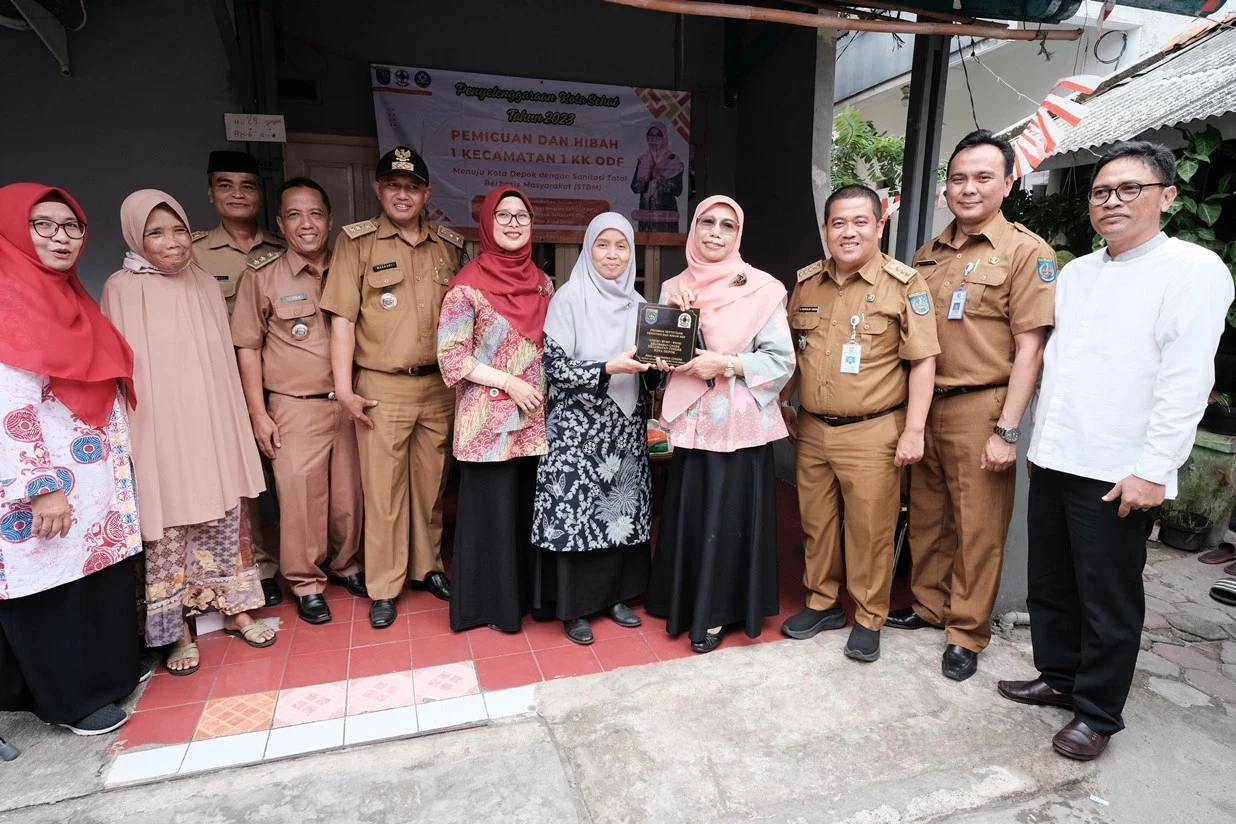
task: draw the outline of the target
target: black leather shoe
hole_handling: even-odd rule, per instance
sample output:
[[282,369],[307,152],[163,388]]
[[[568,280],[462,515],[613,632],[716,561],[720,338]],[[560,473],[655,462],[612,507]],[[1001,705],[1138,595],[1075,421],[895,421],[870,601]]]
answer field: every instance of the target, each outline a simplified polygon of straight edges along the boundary
[[704,654],[711,652],[721,645],[723,631],[715,633],[707,633],[702,641],[691,643],[691,648],[694,652]]
[[1110,739],[1110,736],[1094,732],[1086,723],[1075,717],[1072,721],[1059,731],[1052,739],[1053,748],[1060,754],[1072,759],[1082,761],[1093,760],[1103,753]]
[[374,600],[369,611],[369,619],[372,627],[377,628],[384,628],[390,626],[397,616],[396,604],[395,599],[391,598]]
[[363,576],[360,572],[345,576],[338,575],[328,570],[324,570],[327,579],[329,583],[343,587],[356,597],[367,598],[368,594]]
[[591,645],[594,641],[594,636],[587,618],[577,618],[563,621],[565,633],[568,638],[575,643],[582,645]]
[[639,615],[623,603],[620,602],[613,605],[606,613],[620,626],[631,628],[641,626],[642,620]]
[[310,624],[320,624],[330,621],[332,617],[328,604],[321,594],[311,594],[297,597],[297,611],[300,618]]
[[265,606],[269,607],[280,604],[283,600],[283,596],[282,592],[274,578],[264,578],[260,580],[265,602]]
[[963,681],[974,675],[977,670],[978,653],[972,651],[959,645],[948,645],[943,655],[942,662],[942,671],[945,676],[956,681]]
[[1055,690],[1040,679],[1036,679],[1028,681],[999,681],[997,687],[1000,694],[1009,700],[1025,704],[1051,706],[1073,709],[1074,705],[1072,695]]
[[429,592],[439,599],[450,602],[451,596],[451,581],[444,572],[432,572],[422,582],[413,582],[409,585],[414,589]]
[[886,626],[899,629],[913,630],[927,628],[942,629],[940,625],[932,624],[924,619],[912,608],[903,608],[889,613],[886,622]]
[[871,630],[855,622],[843,653],[851,659],[862,662],[875,662],[879,656],[880,632]]
[[821,611],[810,608],[805,608],[799,613],[787,619],[781,626],[781,632],[788,637],[800,640],[809,639],[822,630],[838,629],[845,626],[846,618],[842,608],[839,604],[827,610]]

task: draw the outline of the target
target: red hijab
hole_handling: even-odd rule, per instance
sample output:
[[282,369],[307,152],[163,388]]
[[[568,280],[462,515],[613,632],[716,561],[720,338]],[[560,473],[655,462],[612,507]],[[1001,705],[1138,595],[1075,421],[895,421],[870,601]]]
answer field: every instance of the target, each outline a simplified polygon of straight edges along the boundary
[[520,332],[522,336],[539,344],[543,341],[544,323],[551,295],[547,277],[532,261],[532,240],[516,251],[503,250],[494,239],[494,213],[503,197],[514,196],[520,198],[531,211],[529,199],[515,186],[500,186],[489,193],[483,201],[479,216],[480,238],[480,254],[464,266],[452,282],[452,287],[466,285],[481,291],[498,313]]
[[123,382],[130,404],[137,406],[132,382],[133,356],[131,349],[80,283],[75,267],[63,273],[41,263],[31,238],[29,220],[34,206],[50,196],[61,198],[82,223],[86,218],[79,204],[64,190],[35,183],[15,183],[0,188],[0,331],[0,362],[49,377],[51,392],[82,421],[99,429],[107,424],[116,397],[117,381]]

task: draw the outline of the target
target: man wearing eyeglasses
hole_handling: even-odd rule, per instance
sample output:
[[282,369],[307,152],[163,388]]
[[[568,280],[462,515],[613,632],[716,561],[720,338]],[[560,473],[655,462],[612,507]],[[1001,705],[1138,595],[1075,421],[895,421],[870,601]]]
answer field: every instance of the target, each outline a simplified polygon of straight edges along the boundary
[[915,253],[913,266],[922,273],[933,298],[940,347],[932,407],[927,421],[924,460],[910,470],[909,544],[911,549],[913,606],[889,614],[888,626],[903,629],[938,628],[946,630],[941,673],[960,682],[976,673],[979,655],[991,641],[991,615],[1000,584],[1005,543],[1013,510],[1020,421],[1033,393],[1052,313],[1057,261],[1053,249],[1034,233],[1005,219],[1000,210],[1013,185],[1013,151],[1008,142],[981,130],[967,135],[955,148],[948,165],[945,194],[954,222]]
[[1040,677],[1030,681],[1000,681],[998,691],[1011,701],[1071,708],[1075,717],[1052,738],[1056,752],[1079,761],[1095,759],[1124,725],[1122,712],[1134,674],[1145,610],[1143,579],[1147,512],[1176,494],[1176,471],[1187,458],[1214,379],[1214,357],[1234,293],[1231,273],[1214,252],[1161,233],[1159,222],[1176,197],[1174,157],[1165,146],[1138,141],[1118,143],[1098,160],[1089,196],[1091,224],[1108,246],[1069,263],[1062,271],[1055,302],[1055,330],[1047,345],[1030,450],[1028,597],[1035,665]]
[[447,451],[454,415],[454,392],[444,386],[437,363],[436,338],[440,307],[449,283],[461,264],[463,238],[447,227],[432,227],[422,214],[431,193],[428,171],[422,158],[408,147],[398,146],[380,157],[373,189],[382,206],[381,216],[342,227],[320,307],[331,314],[331,359],[336,398],[356,423],[365,511],[364,561],[372,627],[389,627],[396,618],[396,600],[406,582],[449,601],[450,585],[441,560],[442,494],[445,486]]

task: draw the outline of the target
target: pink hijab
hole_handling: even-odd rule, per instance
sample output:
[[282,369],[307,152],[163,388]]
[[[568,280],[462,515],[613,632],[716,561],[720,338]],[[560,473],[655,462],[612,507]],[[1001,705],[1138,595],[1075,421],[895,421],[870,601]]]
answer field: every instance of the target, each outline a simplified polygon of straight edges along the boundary
[[104,285],[101,307],[134,349],[134,380],[143,405],[130,413],[133,459],[140,499],[142,538],[147,541],[162,539],[166,528],[219,520],[244,497],[255,497],[265,487],[240,382],[224,301],[214,278],[190,258],[177,273],[159,270],[143,257],[143,234],[149,214],[161,204],[171,209],[188,230],[188,218],[179,203],[165,192],[147,189],[132,193],[121,206],[121,227],[129,249],[122,267]]
[[[697,206],[691,225],[686,245],[687,269],[663,284],[663,293],[672,294],[687,289],[697,292],[698,296],[694,306],[700,310],[702,334],[707,350],[721,354],[735,354],[748,345],[786,297],[786,289],[776,278],[747,264],[739,253],[745,221],[743,210],[732,198],[712,195]],[[695,245],[698,218],[718,203],[729,206],[738,216],[739,230],[728,256],[719,262],[707,262],[698,253]],[[683,413],[708,390],[707,382],[676,372],[671,378],[663,400],[662,412],[665,420],[673,420]]]

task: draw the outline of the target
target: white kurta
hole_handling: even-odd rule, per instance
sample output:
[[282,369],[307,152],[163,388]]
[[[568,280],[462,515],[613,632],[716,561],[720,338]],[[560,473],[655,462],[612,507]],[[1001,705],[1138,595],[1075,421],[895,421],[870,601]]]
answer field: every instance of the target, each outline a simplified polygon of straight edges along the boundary
[[[83,422],[51,393],[45,376],[0,363],[0,599],[16,598],[42,592],[89,575],[138,553],[142,547],[133,477],[130,462],[129,429],[122,397],[118,394],[108,424],[99,430]],[[72,510],[72,525],[68,536],[43,539],[32,537],[31,496],[58,490],[65,492]]]

